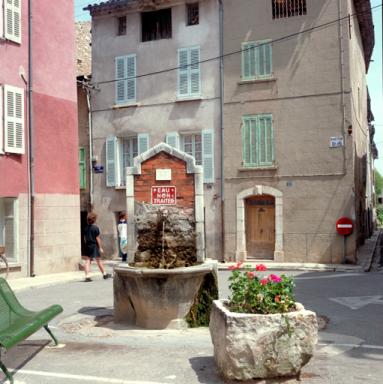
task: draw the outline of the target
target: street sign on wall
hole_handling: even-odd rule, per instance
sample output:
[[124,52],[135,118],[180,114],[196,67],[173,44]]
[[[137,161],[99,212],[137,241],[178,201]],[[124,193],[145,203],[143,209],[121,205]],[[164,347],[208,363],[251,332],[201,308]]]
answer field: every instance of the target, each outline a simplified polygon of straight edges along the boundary
[[153,205],[175,205],[176,203],[176,187],[174,186],[152,186],[151,189],[151,200]]
[[336,225],[336,229],[339,235],[347,236],[351,234],[353,230],[353,221],[349,218],[345,217],[341,217],[341,218],[337,220]]

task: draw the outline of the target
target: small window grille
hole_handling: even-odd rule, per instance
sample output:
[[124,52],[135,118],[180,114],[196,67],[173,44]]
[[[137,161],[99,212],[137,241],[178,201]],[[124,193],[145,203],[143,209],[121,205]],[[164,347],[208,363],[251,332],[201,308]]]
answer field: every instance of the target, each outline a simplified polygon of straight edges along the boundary
[[195,25],[199,24],[199,3],[193,3],[191,4],[187,4],[187,24],[188,26]]
[[295,16],[306,15],[307,11],[306,0],[272,0],[272,9],[273,19],[287,18]]
[[122,16],[124,17],[118,17],[118,29],[117,33],[120,37],[122,35],[126,35],[127,27],[127,21],[126,16]]

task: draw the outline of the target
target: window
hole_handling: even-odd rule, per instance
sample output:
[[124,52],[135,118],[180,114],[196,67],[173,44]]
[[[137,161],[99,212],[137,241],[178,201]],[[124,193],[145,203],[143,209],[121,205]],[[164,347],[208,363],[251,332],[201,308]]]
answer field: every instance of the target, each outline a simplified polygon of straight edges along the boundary
[[4,128],[0,133],[0,153],[3,149],[5,152],[23,154],[25,149],[24,146],[24,131],[25,127],[24,106],[24,89],[14,87],[7,85],[2,86],[4,87],[0,87],[0,114],[1,112],[1,105],[3,105],[4,111],[3,119],[0,119],[0,125],[3,120],[4,122]]
[[199,4],[198,2],[196,3],[186,4],[187,14],[187,25],[190,26],[199,24]]
[[171,7],[166,9],[158,10],[159,11],[145,12],[141,13],[142,39],[143,42],[154,40],[166,39],[170,39],[172,36],[172,28],[171,11]]
[[268,39],[267,41],[247,42],[242,44],[242,80],[251,80],[258,79],[267,78],[272,76],[272,45]]
[[178,97],[183,98],[193,97],[200,96],[201,92],[201,85],[200,62],[200,47],[192,47],[190,48],[183,48],[178,50]]
[[21,4],[22,0],[0,0],[0,37],[4,37],[6,39],[21,44]]
[[122,16],[124,17],[118,17],[117,20],[117,24],[118,26],[117,31],[117,35],[119,36],[126,35],[127,29],[127,20],[126,16]]
[[285,18],[302,15],[306,15],[307,11],[306,0],[272,0],[272,11],[273,19]]
[[84,147],[80,147],[79,150],[79,165],[80,185],[80,189],[86,189],[86,173],[87,175],[86,168],[86,152]]
[[116,88],[116,104],[127,103],[136,101],[136,54],[131,55],[115,57],[115,66]]
[[134,165],[134,158],[138,155],[148,150],[149,148],[149,134],[139,134],[135,136],[120,138],[113,136],[108,137],[106,141],[106,185],[109,187],[120,187],[125,186],[126,178],[126,167],[130,167]]
[[177,132],[171,132],[166,135],[166,143],[189,154],[194,157],[197,165],[202,165],[204,173],[204,183],[214,183],[215,179],[214,174],[214,137],[213,130],[209,129],[201,131],[201,133],[181,134],[181,135]]
[[0,197],[0,245],[4,245],[6,254],[8,261],[17,261],[18,252],[17,241],[17,222],[18,202],[16,198],[8,197]]
[[247,116],[243,117],[242,132],[243,156],[243,165],[246,167],[254,167],[269,166],[273,164],[274,158],[274,151],[272,121],[272,115],[255,115],[253,116]]

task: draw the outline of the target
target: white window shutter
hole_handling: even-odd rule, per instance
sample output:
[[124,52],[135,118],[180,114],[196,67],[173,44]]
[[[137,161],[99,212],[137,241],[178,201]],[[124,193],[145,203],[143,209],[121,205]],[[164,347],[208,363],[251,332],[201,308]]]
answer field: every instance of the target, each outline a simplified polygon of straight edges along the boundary
[[145,133],[143,134],[138,134],[138,153],[141,154],[149,149],[149,135]]
[[194,96],[200,95],[201,84],[200,73],[200,47],[190,48],[190,94]]
[[171,146],[177,149],[181,148],[180,147],[180,138],[178,132],[170,132],[166,134],[166,143]]
[[23,154],[25,150],[24,145],[24,125],[25,127],[24,118],[24,89],[13,87],[5,85],[4,88],[4,123],[5,127],[4,132],[4,148],[5,152],[16,153]]
[[214,174],[214,133],[212,129],[202,130],[202,155],[203,159],[202,159],[204,175],[204,183],[214,183],[215,179]]
[[16,235],[17,237],[16,228],[16,216],[15,218],[16,211],[15,206],[17,201],[13,198],[4,198],[4,244],[6,251],[7,258],[12,259],[16,258]]
[[122,103],[126,102],[127,96],[126,77],[127,79],[126,67],[127,69],[126,62],[126,58],[125,56],[115,57],[115,74],[116,84],[115,88],[116,94],[116,104]]
[[117,138],[113,136],[109,136],[106,140],[106,184],[108,187],[112,187],[116,186],[116,179],[117,171],[116,173],[117,145]]
[[5,23],[4,28],[4,35],[6,39],[19,43],[21,43],[21,0],[5,0],[4,5],[4,19]]
[[128,102],[135,101],[136,101],[136,55],[129,55],[126,59],[126,66],[127,78],[126,82],[127,92],[127,96],[126,98]]
[[178,52],[178,67],[179,65],[178,74],[178,95],[181,96],[187,96],[189,93],[189,70],[188,49],[179,49]]

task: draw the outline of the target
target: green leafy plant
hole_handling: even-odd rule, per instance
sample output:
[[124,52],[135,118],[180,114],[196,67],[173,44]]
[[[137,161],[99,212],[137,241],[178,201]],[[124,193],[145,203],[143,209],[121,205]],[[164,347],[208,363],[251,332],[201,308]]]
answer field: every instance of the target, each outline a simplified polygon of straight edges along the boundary
[[261,272],[266,272],[267,268],[262,264],[257,264],[254,271],[250,266],[246,266],[241,271],[242,263],[238,263],[228,268],[233,272],[229,279],[230,283],[229,287],[231,291],[231,295],[229,298],[229,308],[232,312],[265,314],[284,313],[295,310],[295,299],[293,293],[294,283],[292,278],[282,275],[280,276],[273,274],[262,276],[257,276]]

